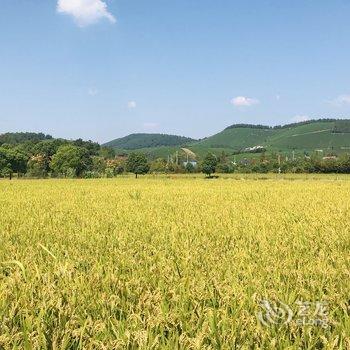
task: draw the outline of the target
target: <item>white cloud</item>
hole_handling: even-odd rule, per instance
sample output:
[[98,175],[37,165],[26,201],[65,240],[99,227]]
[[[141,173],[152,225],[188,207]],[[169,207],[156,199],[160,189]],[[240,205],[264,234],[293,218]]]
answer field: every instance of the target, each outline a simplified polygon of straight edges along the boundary
[[259,100],[255,99],[256,98],[251,98],[242,96],[238,96],[234,98],[229,102],[235,106],[242,107],[240,106],[248,107],[246,106],[251,106],[259,103]]
[[276,95],[275,97],[277,101],[279,101],[281,97],[280,95]]
[[129,101],[127,105],[129,109],[135,109],[137,106],[136,101]]
[[149,130],[153,130],[157,128],[158,128],[159,124],[160,123],[149,122],[147,122],[143,124],[144,129]]
[[349,105],[350,103],[350,95],[342,94],[344,95],[340,95],[331,101],[329,102],[332,104],[338,107],[340,107],[344,105]]
[[108,19],[111,23],[115,23],[116,21],[115,17],[108,11],[107,6],[105,2],[101,0],[58,0],[57,5],[57,12],[65,14],[72,16],[78,25],[82,27],[95,23],[104,18]]
[[292,123],[297,123],[307,121],[311,119],[309,116],[305,115],[297,115],[293,117],[290,121]]
[[96,96],[98,94],[98,90],[94,88],[90,88],[88,91],[88,95],[92,96]]

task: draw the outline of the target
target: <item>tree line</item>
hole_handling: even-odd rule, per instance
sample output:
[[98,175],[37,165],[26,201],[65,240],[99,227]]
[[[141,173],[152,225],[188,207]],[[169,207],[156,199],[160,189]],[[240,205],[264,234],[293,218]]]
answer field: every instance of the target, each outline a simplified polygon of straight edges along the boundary
[[37,178],[54,177],[66,177],[70,178],[79,177],[89,178],[102,177],[112,177],[125,172],[133,172],[136,176],[147,173],[150,169],[150,165],[145,154],[140,153],[122,154],[116,155],[113,149],[101,146],[97,143],[80,139],[72,141],[63,139],[54,139],[49,135],[29,133],[17,133],[13,134],[0,135],[0,177],[7,177],[11,179],[15,173],[19,177],[24,176]]
[[37,178],[54,177],[82,177],[86,178],[113,177],[125,173],[134,173],[136,177],[149,172],[154,173],[205,173],[208,177],[216,173],[266,173],[270,172],[281,173],[350,173],[350,157],[347,153],[340,156],[322,157],[318,154],[309,155],[302,155],[292,159],[276,153],[268,154],[264,153],[248,159],[244,158],[237,161],[233,160],[234,155],[223,152],[217,155],[209,153],[198,162],[186,162],[186,155],[178,157],[176,162],[159,158],[151,160],[143,153],[133,152],[129,154],[115,154],[114,150],[91,141],[55,139],[48,135],[40,134],[30,135],[23,133],[14,136],[8,135],[0,140],[0,177],[24,176]]
[[[225,130],[236,128],[242,128],[263,129],[268,129],[272,130],[279,129],[285,129],[303,125],[305,125],[322,122],[336,122],[336,125],[333,131],[336,132],[349,132],[349,119],[326,118],[320,118],[316,119],[312,119],[299,122],[290,123],[288,124],[271,126],[258,124],[246,124],[242,123],[238,124],[234,124],[225,128]],[[346,126],[346,129],[342,129],[345,128]]]

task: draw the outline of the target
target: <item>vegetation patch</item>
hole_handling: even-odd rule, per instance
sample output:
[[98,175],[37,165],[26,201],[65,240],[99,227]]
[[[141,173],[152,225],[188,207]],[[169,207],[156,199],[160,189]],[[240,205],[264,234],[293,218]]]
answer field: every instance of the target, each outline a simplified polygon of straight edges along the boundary
[[[303,177],[297,181],[281,181],[269,175],[270,181],[253,180],[251,176],[245,176],[245,181],[220,178],[215,181],[182,177],[175,179],[145,177],[137,180],[133,178],[79,180],[15,181],[0,181],[1,200],[0,205],[0,348],[5,349],[291,349],[318,349],[348,349],[350,345],[349,310],[349,231],[350,182],[348,178],[336,180],[335,176],[319,176],[317,181]],[[327,305],[326,326],[298,324],[298,302],[309,306],[310,318],[316,312],[315,305]],[[289,320],[281,314],[281,324],[274,313],[269,315],[262,305],[278,301],[293,309],[294,317]]]

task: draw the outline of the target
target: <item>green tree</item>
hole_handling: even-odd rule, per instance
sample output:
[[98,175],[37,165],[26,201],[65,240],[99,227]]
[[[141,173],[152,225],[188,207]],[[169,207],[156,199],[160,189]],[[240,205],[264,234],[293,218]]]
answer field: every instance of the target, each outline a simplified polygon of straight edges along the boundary
[[215,172],[217,164],[217,160],[216,156],[210,153],[208,153],[204,159],[201,166],[203,174],[204,172],[209,178],[211,174]]
[[22,173],[26,172],[27,157],[22,152],[15,148],[10,148],[0,147],[0,173],[4,176],[9,176],[11,180],[13,172],[18,174]]
[[231,165],[229,165],[231,164],[227,162],[223,163],[225,162],[219,162],[217,165],[217,171],[220,173],[229,173],[233,172],[233,169]]
[[126,162],[126,170],[135,174],[136,179],[137,178],[139,174],[146,174],[149,170],[150,168],[147,159],[145,155],[141,153],[131,153],[128,158]]
[[16,148],[11,150],[10,149],[9,155],[10,153],[10,160],[11,166],[14,172],[14,173],[21,174],[25,173],[27,169],[27,163],[28,159],[26,155]]
[[[50,170],[50,163],[54,154],[57,153],[58,149],[63,145],[65,145],[69,144],[69,142],[65,140],[57,139],[53,139],[51,140],[46,140],[39,142],[36,144],[34,146],[31,150],[31,156],[38,157],[39,155],[43,158],[41,159],[40,160],[40,167],[43,166],[43,161],[45,164],[45,171],[47,174]],[[30,164],[34,165],[35,168],[35,164]]]
[[97,155],[98,155],[99,152],[101,147],[99,144],[90,140],[89,141],[85,141],[80,138],[72,142],[72,144],[75,146],[80,147],[86,149],[88,153],[90,156]]
[[99,156],[104,158],[107,159],[113,159],[115,156],[115,152],[112,148],[106,147],[101,147],[99,151]]
[[90,170],[92,165],[92,160],[90,156],[88,151],[84,148],[78,146],[70,145],[63,145],[58,149],[56,154],[52,158],[50,166],[54,172],[58,174],[62,174],[65,176],[69,176],[71,175],[81,177],[84,171]]
[[123,173],[124,172],[125,164],[124,159],[120,158],[118,158],[113,159],[107,159],[106,162],[106,167],[105,172],[106,176],[110,178]]
[[185,167],[187,173],[193,173],[195,171],[195,167],[194,166],[191,162],[187,162],[186,166]]
[[97,173],[102,174],[105,172],[107,166],[106,161],[103,157],[97,156],[93,156],[92,159],[92,168],[91,170]]
[[166,170],[167,163],[165,159],[161,158],[157,158],[157,159],[151,162],[150,167],[150,172],[155,173],[164,173]]
[[40,154],[33,156],[29,159],[27,167],[29,175],[35,177],[46,177],[47,175],[47,170],[48,168],[47,161],[46,157]]

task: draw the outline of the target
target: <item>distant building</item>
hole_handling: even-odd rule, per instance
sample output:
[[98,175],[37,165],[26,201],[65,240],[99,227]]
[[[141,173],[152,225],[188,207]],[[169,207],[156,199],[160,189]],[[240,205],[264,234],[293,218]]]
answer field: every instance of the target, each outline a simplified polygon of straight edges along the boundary
[[249,160],[246,158],[244,158],[240,160],[240,163],[244,165],[248,165],[249,164]]
[[335,156],[326,156],[321,159],[325,160],[335,160],[338,158]]
[[265,151],[265,147],[260,145],[256,145],[258,146],[248,147],[244,149],[244,152],[248,152],[255,153],[263,152]]
[[197,166],[197,161],[185,161],[184,163],[183,161],[183,166],[186,167],[188,163],[189,164],[193,164],[192,165],[195,169]]

